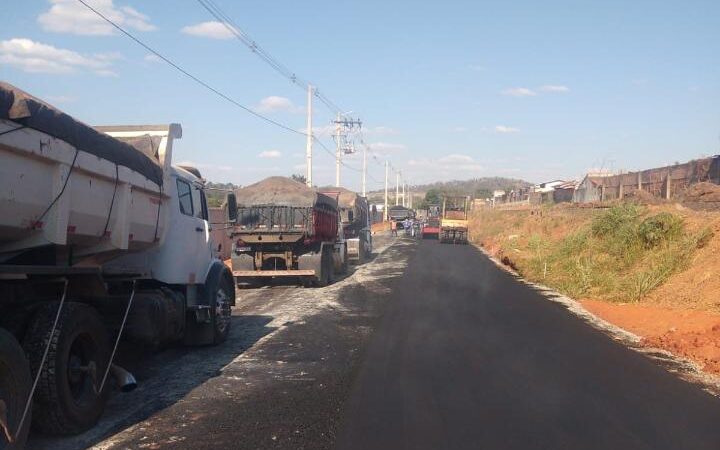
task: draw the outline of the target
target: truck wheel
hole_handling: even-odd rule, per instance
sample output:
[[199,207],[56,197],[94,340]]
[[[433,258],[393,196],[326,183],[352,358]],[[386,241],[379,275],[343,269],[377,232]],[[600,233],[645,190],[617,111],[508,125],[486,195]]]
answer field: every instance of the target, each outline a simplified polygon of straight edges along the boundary
[[33,427],[45,433],[56,434],[76,434],[93,427],[102,414],[107,400],[108,388],[98,395],[96,391],[108,362],[110,351],[106,330],[97,312],[92,307],[77,303],[66,303],[60,316],[55,334],[52,338],[46,362],[41,369],[40,364],[59,305],[54,303],[42,307],[37,311],[28,329],[24,344],[25,351],[30,360],[30,367],[34,377],[40,370],[40,376],[33,402]]
[[329,281],[329,272],[333,270],[332,263],[328,257],[328,252],[323,249],[320,255],[320,273],[317,277],[315,283],[316,287],[324,287],[328,285]]
[[22,348],[13,335],[0,328],[0,418],[5,414],[6,422],[0,425],[0,449],[7,450],[24,448],[31,422],[31,416],[26,417],[23,428],[15,438],[15,442],[11,444],[6,440],[4,426],[8,426],[6,432],[12,436],[17,430],[31,387],[31,378],[29,365]]
[[223,277],[220,281],[213,296],[210,298],[211,315],[211,323],[213,330],[213,344],[216,345],[222,343],[227,339],[231,325],[231,299],[234,294],[234,285],[227,278]]

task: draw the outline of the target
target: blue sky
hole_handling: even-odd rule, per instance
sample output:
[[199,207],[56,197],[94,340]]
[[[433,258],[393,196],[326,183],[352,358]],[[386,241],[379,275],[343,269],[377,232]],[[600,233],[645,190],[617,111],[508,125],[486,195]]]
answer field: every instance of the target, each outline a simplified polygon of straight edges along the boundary
[[[559,178],[578,178],[588,169],[634,170],[720,153],[720,1],[375,1],[246,1],[214,0],[236,23],[282,63],[313,83],[336,104],[364,121],[365,137],[380,160],[388,159],[412,183],[486,176],[511,176],[537,182]],[[181,123],[185,134],[175,149],[175,161],[194,161],[210,180],[246,184],[268,176],[304,173],[305,138],[264,123],[204,90],[160,61],[155,61],[137,44],[110,29],[75,0],[28,0],[3,4],[3,26],[0,30],[0,78],[20,87],[90,124]],[[305,93],[275,72],[240,43],[209,23],[213,18],[195,0],[87,0],[151,46],[243,104],[295,129],[305,128]],[[316,145],[314,180],[318,185],[334,183],[334,159]],[[318,134],[329,124],[333,114],[316,101],[314,121]],[[380,188],[385,170],[371,158],[369,188]],[[359,189],[360,173],[343,168],[343,185]],[[356,169],[362,166],[359,153],[348,157],[345,162]],[[334,145],[327,132],[320,137],[329,148]]]

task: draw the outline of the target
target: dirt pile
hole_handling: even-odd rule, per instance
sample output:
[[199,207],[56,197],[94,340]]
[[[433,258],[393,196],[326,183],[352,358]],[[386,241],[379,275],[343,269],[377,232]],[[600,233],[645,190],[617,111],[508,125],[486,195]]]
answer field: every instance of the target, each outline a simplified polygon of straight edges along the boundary
[[625,199],[628,200],[634,201],[641,204],[650,205],[657,205],[663,203],[663,199],[660,198],[644,190],[635,190],[625,196]]
[[687,188],[682,197],[682,203],[685,205],[694,209],[709,210],[720,210],[720,185],[707,182],[700,182],[702,183],[694,184]]

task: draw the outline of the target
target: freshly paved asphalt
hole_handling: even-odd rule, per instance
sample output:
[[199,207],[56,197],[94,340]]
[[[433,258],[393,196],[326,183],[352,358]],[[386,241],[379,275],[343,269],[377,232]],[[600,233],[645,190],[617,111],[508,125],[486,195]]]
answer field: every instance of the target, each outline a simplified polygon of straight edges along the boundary
[[498,268],[471,246],[443,245],[428,240],[412,252],[406,272],[393,287],[381,318],[365,349],[347,400],[336,448],[344,449],[720,449],[720,400],[677,378],[648,358],[624,347]]

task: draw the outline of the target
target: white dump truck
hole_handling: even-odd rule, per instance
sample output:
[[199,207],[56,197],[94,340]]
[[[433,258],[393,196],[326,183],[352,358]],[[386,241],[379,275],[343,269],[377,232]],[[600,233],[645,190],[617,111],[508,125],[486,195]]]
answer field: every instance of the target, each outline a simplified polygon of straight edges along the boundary
[[[173,143],[182,133],[180,125],[90,127],[8,84],[0,83],[0,449],[23,447],[30,427],[52,434],[74,434],[92,427],[101,415],[112,386],[133,387],[133,376],[112,363],[120,337],[148,348],[183,339],[187,344],[216,344],[225,340],[230,327],[230,316],[235,294],[232,272],[215,256],[202,180],[196,169],[171,166]],[[228,197],[229,217],[236,211],[232,193]]]

